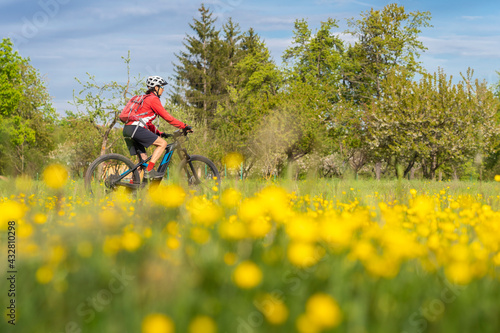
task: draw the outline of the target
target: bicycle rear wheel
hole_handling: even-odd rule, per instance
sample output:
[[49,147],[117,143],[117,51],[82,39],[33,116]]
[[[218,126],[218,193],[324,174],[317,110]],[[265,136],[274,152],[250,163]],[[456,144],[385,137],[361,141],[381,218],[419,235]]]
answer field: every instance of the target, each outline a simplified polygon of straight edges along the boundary
[[211,191],[220,184],[221,179],[217,168],[214,163],[204,156],[198,155],[190,155],[190,164],[185,159],[181,162],[179,174],[179,180],[183,183],[195,189],[198,189],[202,191]]
[[140,173],[136,170],[130,173],[121,180],[120,177],[129,170],[133,168],[135,165],[131,160],[124,156],[119,154],[106,154],[96,159],[88,168],[85,175],[85,187],[92,195],[107,194],[115,190],[121,186],[131,189],[135,189],[140,183]]

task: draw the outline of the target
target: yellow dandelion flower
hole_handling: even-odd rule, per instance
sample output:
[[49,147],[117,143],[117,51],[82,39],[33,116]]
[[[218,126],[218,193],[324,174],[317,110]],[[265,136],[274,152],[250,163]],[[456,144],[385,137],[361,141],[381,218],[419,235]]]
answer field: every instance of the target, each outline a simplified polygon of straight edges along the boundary
[[54,273],[51,267],[47,265],[45,265],[41,267],[36,271],[36,280],[41,284],[46,284],[50,282],[53,279]]
[[287,254],[289,261],[294,265],[298,267],[303,267],[301,268],[309,267],[317,263],[321,257],[320,253],[319,253],[314,245],[310,243],[304,242],[292,242],[288,247]]
[[339,325],[341,321],[341,312],[339,307],[337,303],[334,298],[327,294],[323,293],[317,293],[309,298],[306,304],[306,313],[312,322],[319,327],[324,328],[331,328],[335,327]]
[[19,238],[26,238],[30,237],[33,233],[33,226],[29,223],[27,223],[22,220],[20,220],[19,223],[19,225],[17,229],[17,234]]
[[179,225],[178,223],[174,221],[171,221],[167,223],[166,230],[167,231],[169,235],[175,236],[179,235]]
[[221,203],[224,207],[228,208],[232,208],[237,206],[241,200],[242,196],[240,192],[234,189],[230,188],[225,190],[224,191],[221,196]]
[[265,208],[261,199],[255,198],[245,198],[241,204],[238,211],[238,217],[242,220],[246,222],[250,222],[259,217],[265,215]]
[[250,235],[255,238],[260,238],[264,237],[270,232],[272,228],[272,224],[270,223],[269,219],[261,216],[248,224],[248,230]]
[[111,256],[115,254],[120,250],[122,242],[120,237],[118,236],[106,236],[106,237],[103,244],[103,252],[107,255]]
[[121,240],[121,244],[124,249],[130,252],[133,252],[137,250],[140,246],[142,242],[142,240],[139,234],[133,231],[127,231],[122,235]]
[[316,241],[318,236],[318,228],[313,218],[305,215],[299,215],[292,219],[286,226],[286,231],[290,238],[295,241],[310,242]]
[[224,239],[235,240],[239,240],[243,239],[247,237],[247,232],[246,225],[242,222],[238,220],[236,216],[232,215],[229,219],[224,221],[219,224],[219,232],[220,236]]
[[263,275],[261,270],[254,262],[250,261],[244,261],[237,266],[233,273],[233,280],[235,284],[239,287],[243,289],[249,289],[253,288],[258,285],[262,281]]
[[498,182],[500,182],[500,175],[495,175],[494,180]]
[[180,241],[175,237],[170,236],[170,237],[167,238],[166,243],[167,247],[170,249],[175,250],[179,248],[180,246]]
[[0,222],[2,222],[2,228],[6,228],[8,221],[17,221],[23,218],[27,209],[24,205],[20,203],[15,201],[8,200],[0,204]]
[[296,325],[298,332],[303,333],[319,333],[322,329],[316,325],[307,314],[300,314],[296,321]]
[[261,203],[269,213],[274,220],[278,222],[284,222],[290,214],[290,201],[288,193],[282,188],[275,186],[270,186],[265,188],[258,194],[261,199]]
[[143,333],[173,333],[175,330],[175,326],[173,321],[167,316],[162,314],[154,313],[155,314],[150,314],[145,317],[142,322],[142,326],[141,331]]
[[184,202],[186,197],[186,193],[182,187],[178,185],[161,185],[153,189],[152,187],[149,192],[149,196],[154,203],[169,208],[176,208],[181,206]]
[[188,330],[189,333],[216,333],[217,331],[217,326],[215,322],[211,317],[207,316],[197,316],[190,322]]
[[188,211],[193,222],[199,224],[206,226],[210,226],[216,223],[223,215],[223,211],[221,207],[210,201],[204,197],[198,196],[191,199],[186,205]]
[[274,325],[278,325],[282,324],[287,320],[289,313],[288,309],[282,300],[275,296],[271,294],[266,294],[257,299],[254,303],[258,309],[264,316],[268,322]]
[[59,189],[65,185],[68,179],[68,172],[66,168],[59,164],[52,164],[47,167],[44,171],[42,176],[44,181],[48,187],[55,189]]
[[445,267],[445,273],[448,279],[452,282],[456,284],[467,284],[473,279],[472,272],[472,268],[465,262],[455,262]]

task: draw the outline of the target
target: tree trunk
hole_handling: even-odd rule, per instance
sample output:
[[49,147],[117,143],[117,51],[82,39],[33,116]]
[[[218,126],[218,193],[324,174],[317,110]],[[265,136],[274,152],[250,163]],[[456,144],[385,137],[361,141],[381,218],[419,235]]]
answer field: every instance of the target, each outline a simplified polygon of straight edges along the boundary
[[376,180],[380,180],[381,176],[381,162],[376,162],[375,167]]
[[108,141],[108,137],[109,133],[107,131],[103,137],[101,149],[100,156],[101,156],[105,155],[106,151],[106,149]]
[[[207,104],[207,88],[208,90],[207,81],[207,61],[206,56],[203,60],[203,94],[204,92],[203,101],[203,110],[204,128],[205,126],[204,131],[203,137],[204,143],[206,143],[208,139],[207,134],[208,125]],[[206,40],[204,40],[203,43],[203,53],[205,56],[206,44]]]

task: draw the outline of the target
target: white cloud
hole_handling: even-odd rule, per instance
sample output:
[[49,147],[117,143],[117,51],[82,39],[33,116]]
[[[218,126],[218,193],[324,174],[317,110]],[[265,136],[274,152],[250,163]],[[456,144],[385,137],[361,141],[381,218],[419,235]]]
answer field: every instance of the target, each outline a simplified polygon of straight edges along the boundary
[[456,35],[448,35],[450,36],[430,37],[420,37],[420,39],[428,49],[427,53],[432,54],[451,54],[456,56],[477,57],[487,57],[500,58],[500,36],[478,36]]

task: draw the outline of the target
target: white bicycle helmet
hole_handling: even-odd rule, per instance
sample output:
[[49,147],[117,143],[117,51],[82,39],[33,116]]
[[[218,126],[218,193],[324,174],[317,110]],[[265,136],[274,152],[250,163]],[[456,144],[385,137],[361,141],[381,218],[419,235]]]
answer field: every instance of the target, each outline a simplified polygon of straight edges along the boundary
[[157,86],[162,86],[167,85],[167,83],[162,77],[158,76],[151,76],[147,78],[146,82],[147,88],[153,88]]

